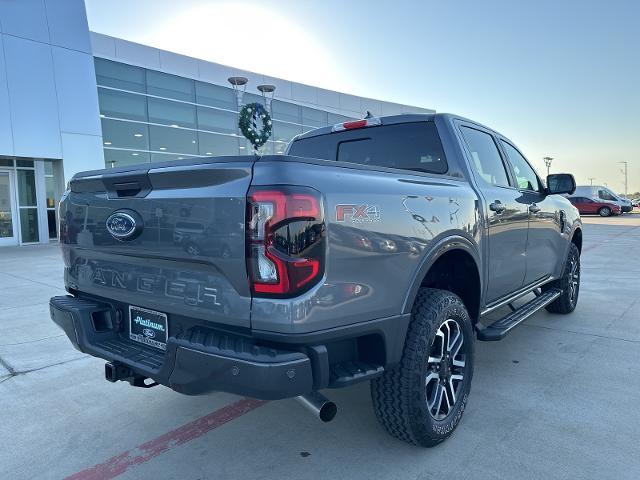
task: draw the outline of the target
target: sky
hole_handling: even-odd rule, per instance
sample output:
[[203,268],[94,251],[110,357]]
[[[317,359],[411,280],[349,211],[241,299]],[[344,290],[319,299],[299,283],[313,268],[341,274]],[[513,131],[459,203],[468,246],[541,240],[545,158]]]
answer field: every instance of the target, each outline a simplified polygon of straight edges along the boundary
[[528,2],[508,0],[412,0],[314,0],[217,1],[211,0],[85,0],[90,30],[259,73],[344,92],[459,114],[490,126],[515,142],[540,173],[546,173],[543,156],[554,157],[550,172],[571,172],[579,184],[605,185],[621,194],[624,190],[623,160],[628,162],[628,193],[640,191],[640,2],[633,0],[539,0]]

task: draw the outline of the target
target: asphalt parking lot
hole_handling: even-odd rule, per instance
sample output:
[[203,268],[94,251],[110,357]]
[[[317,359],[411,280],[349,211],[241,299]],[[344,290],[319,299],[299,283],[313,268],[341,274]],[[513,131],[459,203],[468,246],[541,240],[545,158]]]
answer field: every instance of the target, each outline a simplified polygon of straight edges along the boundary
[[339,413],[333,423],[321,424],[293,400],[263,403],[221,393],[198,397],[185,397],[166,388],[136,389],[124,383],[110,384],[103,379],[103,361],[79,354],[48,317],[48,298],[63,293],[62,262],[56,245],[0,249],[0,479],[147,479],[238,479],[400,478],[405,479],[464,478],[482,479],[595,478],[640,478],[640,410],[637,403],[640,390],[640,214],[611,218],[585,217],[581,291],[578,309],[567,317],[540,312],[498,344],[478,342],[474,380],[468,408],[457,431],[444,445],[428,450],[410,446],[389,437],[376,422],[370,403],[368,383],[325,393],[338,403]]

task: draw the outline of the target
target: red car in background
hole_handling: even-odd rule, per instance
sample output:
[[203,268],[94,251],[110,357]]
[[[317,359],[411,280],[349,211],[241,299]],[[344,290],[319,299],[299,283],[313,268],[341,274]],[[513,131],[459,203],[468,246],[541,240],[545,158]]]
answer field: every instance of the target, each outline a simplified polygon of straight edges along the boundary
[[568,199],[578,210],[580,214],[596,214],[605,217],[613,215],[621,215],[621,207],[617,204],[595,200],[585,197],[569,197]]

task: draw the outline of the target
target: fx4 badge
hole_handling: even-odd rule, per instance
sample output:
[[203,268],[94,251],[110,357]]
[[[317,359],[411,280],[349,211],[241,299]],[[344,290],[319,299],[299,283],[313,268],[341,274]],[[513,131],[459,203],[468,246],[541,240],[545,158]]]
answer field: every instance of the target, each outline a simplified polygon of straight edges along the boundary
[[336,207],[336,221],[339,222],[364,223],[373,223],[381,221],[381,211],[379,206],[375,205],[361,204],[362,205],[354,204],[338,204]]

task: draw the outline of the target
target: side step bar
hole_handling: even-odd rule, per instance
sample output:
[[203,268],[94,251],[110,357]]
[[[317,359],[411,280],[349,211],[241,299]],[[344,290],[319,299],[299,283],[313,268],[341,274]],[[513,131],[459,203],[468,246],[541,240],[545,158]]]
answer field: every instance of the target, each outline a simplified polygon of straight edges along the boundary
[[487,327],[477,332],[477,339],[483,341],[497,341],[503,339],[510,331],[532,315],[552,302],[561,295],[562,289],[552,289],[538,295],[532,300],[516,309],[504,317]]

